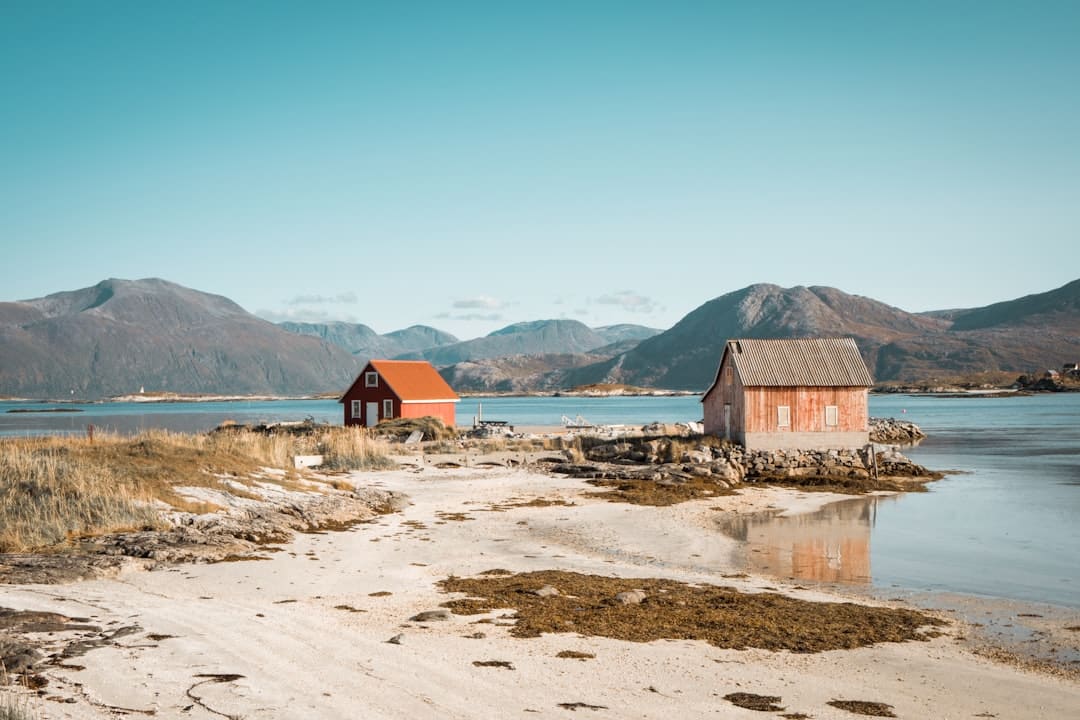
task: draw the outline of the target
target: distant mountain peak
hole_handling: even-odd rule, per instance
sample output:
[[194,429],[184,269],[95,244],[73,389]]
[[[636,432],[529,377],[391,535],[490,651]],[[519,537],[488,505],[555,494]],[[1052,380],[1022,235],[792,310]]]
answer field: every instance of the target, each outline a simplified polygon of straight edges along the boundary
[[140,387],[163,391],[238,394],[300,394],[340,389],[357,372],[356,360],[342,350],[313,338],[301,338],[251,314],[225,297],[191,289],[159,278],[132,280],[109,278],[89,287],[16,303],[0,303],[0,394],[43,397],[68,396],[73,388],[80,397],[91,398],[134,392]]

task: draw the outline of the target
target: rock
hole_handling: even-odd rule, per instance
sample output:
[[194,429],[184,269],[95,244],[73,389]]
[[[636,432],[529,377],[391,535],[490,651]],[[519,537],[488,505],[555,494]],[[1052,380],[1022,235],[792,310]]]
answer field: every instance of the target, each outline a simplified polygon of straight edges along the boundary
[[637,605],[642,603],[647,597],[644,591],[637,589],[634,590],[621,592],[615,596],[615,600],[619,603],[625,605]]
[[402,645],[402,640],[404,636],[403,634],[398,634],[385,641],[385,642],[389,644]]
[[538,589],[531,591],[531,594],[540,597],[547,597],[556,596],[560,594],[558,589],[550,585],[546,585]]
[[706,464],[712,461],[711,453],[706,452],[699,450],[693,450],[684,453],[681,459],[681,462],[694,464]]
[[451,614],[449,610],[445,609],[436,609],[422,612],[409,618],[409,621],[416,622],[443,621],[447,621],[451,619]]
[[[0,637],[0,667],[4,668],[6,673],[17,674],[27,673],[33,670],[34,666],[43,658],[43,654],[31,645],[18,639]],[[4,677],[4,674],[0,673],[0,677]]]
[[894,418],[870,418],[870,440],[877,443],[888,444],[915,444],[926,437],[925,433],[914,423]]

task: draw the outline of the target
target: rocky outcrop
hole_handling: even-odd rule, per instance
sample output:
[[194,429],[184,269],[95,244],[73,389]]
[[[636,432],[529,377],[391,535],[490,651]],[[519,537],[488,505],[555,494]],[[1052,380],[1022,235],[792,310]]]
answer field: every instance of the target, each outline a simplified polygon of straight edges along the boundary
[[708,478],[725,488],[744,483],[788,481],[803,484],[833,484],[850,485],[852,490],[899,489],[898,481],[927,481],[941,476],[912,461],[893,449],[873,453],[861,450],[800,450],[748,451],[740,446],[710,438],[692,439],[661,437],[626,439],[594,444],[583,449],[583,462],[573,450],[566,451],[567,462],[555,465],[553,471],[590,479],[651,480],[657,482],[678,482],[696,478]]
[[915,445],[927,436],[915,423],[894,418],[870,418],[870,440],[875,443],[886,444]]
[[213,562],[235,559],[257,559],[257,553],[267,545],[287,542],[298,532],[312,532],[324,529],[342,529],[380,514],[401,510],[408,499],[403,495],[375,489],[332,491],[325,493],[286,493],[259,500],[230,497],[231,507],[225,512],[200,514],[172,513],[166,516],[170,526],[165,529],[112,534],[81,540],[66,554],[0,554],[0,584],[59,583],[119,574],[124,569],[148,568],[158,563]]

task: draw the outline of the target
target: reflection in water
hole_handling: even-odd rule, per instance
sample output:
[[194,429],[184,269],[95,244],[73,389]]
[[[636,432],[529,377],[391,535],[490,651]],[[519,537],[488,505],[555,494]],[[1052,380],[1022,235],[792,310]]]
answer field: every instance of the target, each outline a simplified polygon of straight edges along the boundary
[[877,503],[891,499],[887,497],[869,497],[830,503],[816,512],[781,517],[775,512],[725,516],[719,522],[720,530],[730,537],[741,541],[742,564],[747,571],[801,580],[830,583],[867,584],[871,583],[870,538],[876,517]]

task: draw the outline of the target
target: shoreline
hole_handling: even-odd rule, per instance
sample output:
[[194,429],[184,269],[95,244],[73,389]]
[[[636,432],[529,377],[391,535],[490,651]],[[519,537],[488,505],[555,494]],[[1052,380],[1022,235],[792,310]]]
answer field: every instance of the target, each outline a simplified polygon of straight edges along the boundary
[[[758,650],[723,650],[699,641],[676,640],[636,643],[566,632],[516,639],[505,611],[424,622],[409,619],[452,598],[435,585],[449,576],[468,577],[499,567],[518,573],[548,569],[734,586],[744,592],[770,591],[814,601],[893,605],[762,575],[744,575],[734,559],[739,543],[712,529],[720,508],[739,513],[812,510],[848,496],[768,487],[667,507],[633,506],[593,498],[585,482],[520,468],[490,467],[447,470],[425,467],[348,475],[357,486],[405,493],[411,505],[346,531],[300,535],[265,561],[173,566],[62,586],[5,586],[5,605],[83,617],[100,627],[137,627],[78,658],[47,670],[50,695],[75,699],[75,703],[46,703],[51,717],[87,720],[110,717],[117,708],[172,717],[188,706],[196,720],[226,713],[257,720],[289,713],[324,718],[356,718],[358,697],[365,718],[498,718],[560,713],[559,703],[593,705],[595,718],[693,716],[725,711],[724,695],[738,690],[782,697],[785,708],[826,720],[851,716],[826,705],[832,699],[856,699],[890,704],[899,717],[1023,716],[1036,696],[1045,717],[1065,717],[1080,699],[1080,684],[982,658],[963,645],[964,624],[956,623],[936,639],[807,654]],[[580,660],[558,658],[564,650],[591,656]],[[533,504],[537,497],[557,502],[553,505]]]

